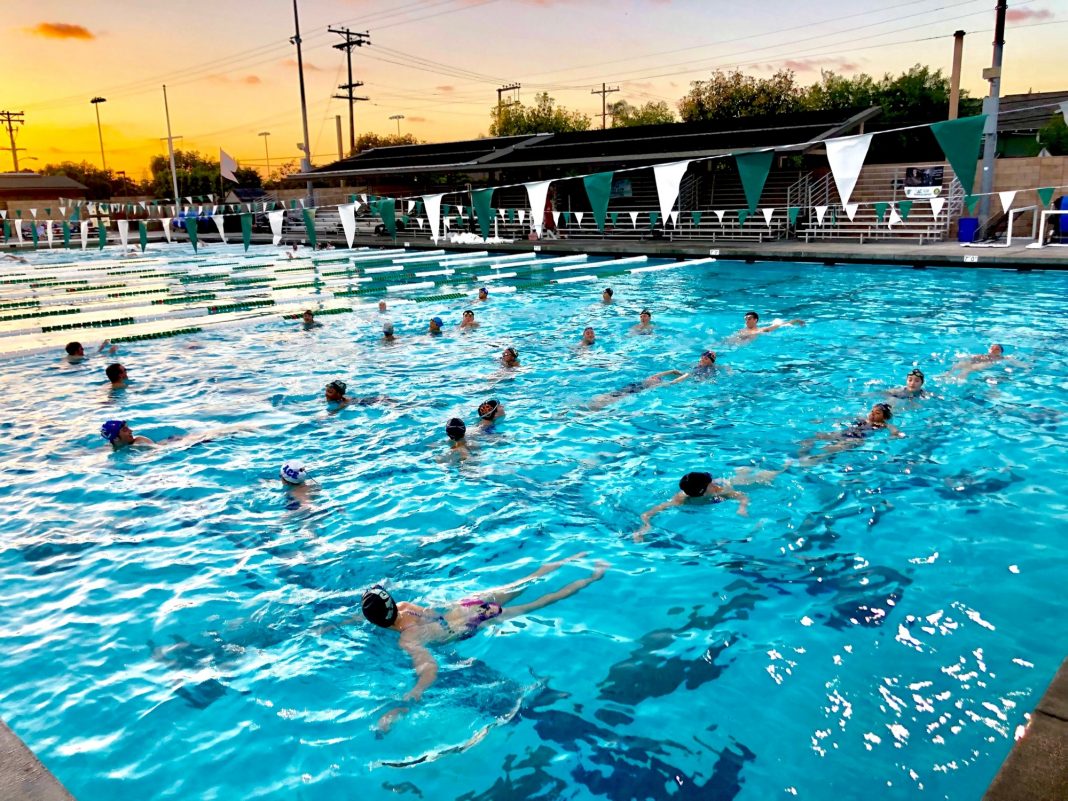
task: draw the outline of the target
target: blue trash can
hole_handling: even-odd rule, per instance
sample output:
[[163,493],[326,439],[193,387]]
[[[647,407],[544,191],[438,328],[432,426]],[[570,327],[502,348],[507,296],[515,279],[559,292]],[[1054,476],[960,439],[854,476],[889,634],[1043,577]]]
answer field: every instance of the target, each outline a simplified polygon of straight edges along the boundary
[[974,241],[979,222],[978,218],[964,217],[960,217],[958,224],[958,241],[961,243],[970,243]]

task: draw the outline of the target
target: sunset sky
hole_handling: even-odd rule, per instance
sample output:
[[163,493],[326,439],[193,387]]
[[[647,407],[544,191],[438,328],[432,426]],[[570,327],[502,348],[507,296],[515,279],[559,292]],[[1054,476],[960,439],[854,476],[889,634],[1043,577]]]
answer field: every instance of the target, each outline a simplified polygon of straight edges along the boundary
[[[842,74],[899,72],[918,62],[949,73],[953,30],[966,30],[962,86],[975,97],[987,94],[981,71],[990,64],[995,0],[769,0],[749,2],[695,0],[300,0],[312,159],[322,165],[337,158],[334,115],[342,115],[347,143],[347,105],[330,97],[346,79],[344,52],[332,48],[341,38],[326,31],[328,24],[370,32],[372,45],[354,51],[354,75],[372,101],[357,103],[357,132],[397,132],[390,115],[404,114],[400,129],[430,142],[484,135],[498,86],[521,82],[520,100],[546,90],[561,104],[591,114],[600,113],[600,97],[590,94],[603,80],[622,89],[609,100],[677,102],[695,81],[720,68],[765,75],[785,66],[794,70],[800,83],[815,82],[822,67]],[[4,80],[0,110],[25,111],[25,124],[17,134],[22,169],[64,160],[101,162],[92,96],[106,97],[100,108],[107,166],[144,178],[150,156],[166,152],[162,84],[167,83],[173,132],[184,137],[177,146],[217,157],[220,146],[245,166],[263,168],[265,130],[272,164],[297,159],[301,130],[292,5],[289,1],[178,3],[149,0],[36,0],[32,3],[8,3],[0,56]],[[1010,0],[1002,93],[1068,89],[1068,71],[1061,62],[1068,21],[1067,0]],[[11,170],[11,154],[0,153],[0,170]]]

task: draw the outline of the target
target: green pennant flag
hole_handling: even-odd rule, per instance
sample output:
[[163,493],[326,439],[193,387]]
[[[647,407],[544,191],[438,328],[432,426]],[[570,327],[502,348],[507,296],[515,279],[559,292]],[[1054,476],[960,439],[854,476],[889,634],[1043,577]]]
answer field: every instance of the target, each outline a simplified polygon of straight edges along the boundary
[[245,252],[247,252],[250,246],[251,241],[253,217],[252,213],[242,213],[241,218],[242,240]]
[[414,211],[417,216],[422,213],[424,206],[424,202],[421,200],[417,200],[415,204]]
[[791,226],[796,226],[799,213],[801,209],[797,206],[792,206],[788,208],[788,224]]
[[80,222],[80,205],[74,207],[71,214],[70,219],[73,222]]
[[30,231],[34,249],[36,250],[38,246],[38,232],[36,224],[31,224]]
[[4,219],[3,224],[4,237],[5,241],[11,238],[11,223],[8,219]]
[[830,222],[832,226],[836,226],[837,222],[837,207],[831,207],[830,212]]
[[314,222],[315,220],[315,209],[304,208],[302,212],[303,219],[306,233],[310,244],[313,249],[317,247],[317,235]]
[[660,218],[660,211],[649,211],[649,225],[651,229],[655,227]]
[[70,249],[71,229],[69,222],[63,222],[62,227],[64,248]]
[[290,200],[290,209],[294,211],[297,207],[297,200],[293,199],[294,200]]
[[898,201],[897,208],[899,213],[903,221],[907,220],[915,201],[910,200]]
[[1036,190],[1037,196],[1039,200],[1040,204],[1043,209],[1048,208],[1052,200],[1054,188],[1050,187],[1045,188],[1040,188]]
[[193,216],[185,217],[185,223],[186,231],[189,237],[190,242],[195,252],[197,252],[197,245],[198,241],[197,234],[197,219]]
[[390,236],[396,238],[396,202],[394,198],[381,198],[378,202],[378,212]]
[[702,212],[696,210],[691,212],[691,219],[694,226],[700,226],[702,217]]
[[966,194],[963,202],[968,212],[969,216],[974,216],[976,212],[976,209],[980,199],[979,195]]
[[613,172],[609,171],[585,176],[583,180],[598,230],[604,233],[606,215],[612,187]]
[[455,219],[455,224],[458,229],[463,229],[465,224],[464,220],[461,216],[457,215]]
[[515,224],[517,219],[516,209],[512,208],[508,208],[506,211],[506,219],[509,224]]
[[873,204],[878,223],[882,223],[886,216],[889,206],[889,202],[877,202]]
[[618,220],[619,212],[614,211],[609,213],[609,218],[612,226],[615,227],[618,225]]
[[403,214],[400,219],[406,229],[410,224],[410,216],[407,214]]
[[745,209],[739,209],[737,212],[740,227],[744,225],[749,215],[749,210]]
[[351,203],[355,203],[358,197],[354,194],[350,194],[348,197],[348,202]]
[[748,204],[748,213],[755,213],[760,197],[774,158],[774,150],[763,151],[735,154],[736,163]]
[[570,226],[571,215],[571,211],[565,211],[561,213],[562,217],[566,226]]
[[51,217],[52,208],[45,208],[46,216]]
[[20,209],[16,210],[16,218],[21,219],[22,217],[22,211],[23,210]]
[[489,238],[493,216],[491,205],[492,197],[495,190],[492,188],[473,190],[471,194],[473,205],[473,209],[476,214],[481,235],[485,239]]
[[139,242],[142,253],[146,250],[148,241],[147,222],[143,220],[138,222],[139,232]]
[[98,232],[98,245],[99,249],[103,249],[105,247],[107,240],[107,231],[106,227],[102,224],[98,224],[97,228]]
[[931,130],[966,193],[971,193],[974,188],[975,176],[983,133],[988,115],[982,114],[975,116],[945,121],[933,124]]

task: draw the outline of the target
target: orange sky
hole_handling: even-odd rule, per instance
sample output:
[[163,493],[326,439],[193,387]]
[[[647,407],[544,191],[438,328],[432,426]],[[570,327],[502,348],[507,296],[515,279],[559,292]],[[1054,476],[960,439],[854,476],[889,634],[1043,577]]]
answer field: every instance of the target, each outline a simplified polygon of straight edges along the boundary
[[[766,0],[762,4],[674,0],[300,0],[312,159],[319,165],[337,158],[334,115],[342,114],[347,142],[347,105],[330,97],[345,77],[343,53],[332,48],[341,38],[326,31],[328,24],[370,31],[372,44],[354,52],[354,75],[371,101],[357,104],[357,131],[396,132],[391,115],[404,114],[400,129],[430,142],[484,135],[499,86],[520,81],[522,100],[547,90],[563,105],[592,114],[600,112],[600,98],[590,93],[602,80],[621,89],[611,100],[676,102],[695,81],[718,68],[765,74],[789,66],[802,84],[817,80],[820,68],[845,74],[899,72],[916,62],[949,71],[953,30],[967,30],[962,85],[977,97],[987,93],[980,71],[991,62],[993,0],[900,0],[892,4],[870,0]],[[291,2],[280,0],[193,5],[147,0],[35,0],[4,16],[0,66],[5,76],[2,109],[25,112],[26,121],[17,136],[22,169],[62,160],[101,162],[92,96],[108,98],[100,107],[107,166],[141,178],[152,155],[165,152],[162,83],[168,86],[173,133],[185,137],[178,145],[217,157],[220,146],[246,166],[263,168],[265,130],[272,164],[297,159],[301,130]],[[1011,0],[1002,93],[1068,89],[1068,72],[1058,65],[1068,12],[1064,0]],[[0,169],[11,170],[10,152],[0,153]]]

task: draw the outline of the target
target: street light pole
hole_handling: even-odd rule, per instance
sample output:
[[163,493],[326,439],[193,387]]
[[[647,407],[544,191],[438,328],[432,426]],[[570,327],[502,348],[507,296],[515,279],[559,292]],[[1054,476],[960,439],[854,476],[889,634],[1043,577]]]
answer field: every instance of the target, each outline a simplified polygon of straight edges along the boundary
[[98,134],[100,146],[103,170],[107,170],[102,133],[101,122],[99,112],[99,104],[107,101],[106,98],[100,96],[91,97],[90,103],[93,104],[96,110],[96,115],[98,126]]
[[401,114],[397,114],[389,117],[390,120],[395,120],[397,123],[397,133],[398,139],[400,136],[400,121],[406,118]]
[[[308,124],[302,56],[301,40],[299,26],[299,17],[297,0],[293,0],[293,5],[295,28],[295,36],[290,40],[296,45],[301,102],[301,108],[303,128],[303,156],[302,171],[306,173],[310,172],[311,166],[310,138]],[[308,179],[306,186],[307,195],[306,202],[308,206],[314,206],[313,187],[312,181]]]
[[[991,223],[990,207],[991,203],[990,194],[993,190],[997,139],[997,128],[999,109],[999,102],[1007,5],[1007,0],[999,0],[996,7],[995,32],[993,47],[992,66],[984,71],[983,76],[990,84],[989,94],[985,101],[983,110],[987,117],[984,133],[984,143],[980,184],[981,196],[979,210],[980,225],[984,229]],[[966,192],[972,191],[972,187],[964,187]]]
[[265,131],[257,134],[263,138],[265,148],[267,179],[268,181],[270,178],[270,167],[268,143],[267,137],[270,137],[270,132]]

